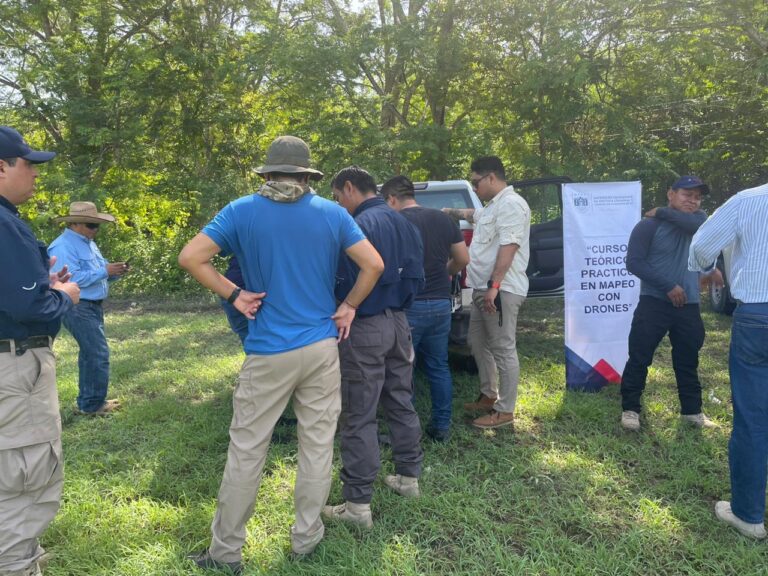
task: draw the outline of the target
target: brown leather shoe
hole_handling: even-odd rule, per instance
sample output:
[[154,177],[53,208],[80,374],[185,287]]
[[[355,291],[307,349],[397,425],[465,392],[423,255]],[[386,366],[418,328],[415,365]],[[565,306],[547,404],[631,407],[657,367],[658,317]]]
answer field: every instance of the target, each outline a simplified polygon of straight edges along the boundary
[[75,412],[77,414],[89,416],[105,416],[110,414],[120,409],[121,407],[120,401],[115,399],[111,399],[104,402],[100,408],[92,412],[87,412],[76,409]]
[[488,412],[492,410],[494,405],[496,401],[496,397],[489,397],[481,393],[475,402],[465,403],[463,408],[468,411],[483,411]]
[[484,429],[490,429],[505,426],[514,426],[514,414],[507,412],[498,412],[494,410],[489,414],[476,419],[472,422],[473,426]]

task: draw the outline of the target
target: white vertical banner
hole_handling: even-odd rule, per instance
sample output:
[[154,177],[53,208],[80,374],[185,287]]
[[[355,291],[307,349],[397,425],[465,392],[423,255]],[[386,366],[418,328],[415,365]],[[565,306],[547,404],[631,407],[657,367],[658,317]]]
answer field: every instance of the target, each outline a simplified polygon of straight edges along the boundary
[[619,383],[628,357],[627,341],[633,314],[639,298],[640,281],[626,270],[627,246],[630,234],[641,215],[641,182],[608,182],[604,183],[570,183],[563,186],[566,385],[569,389],[596,391],[608,383]]

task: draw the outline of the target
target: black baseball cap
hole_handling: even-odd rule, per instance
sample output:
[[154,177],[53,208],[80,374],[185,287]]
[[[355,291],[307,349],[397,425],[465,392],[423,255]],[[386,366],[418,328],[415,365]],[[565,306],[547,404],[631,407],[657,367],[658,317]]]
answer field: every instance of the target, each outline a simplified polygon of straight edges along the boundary
[[701,188],[701,194],[709,194],[709,188],[699,177],[691,175],[687,175],[679,178],[671,187],[674,190],[684,188],[682,189]]
[[43,163],[52,159],[56,156],[56,152],[40,151],[32,150],[17,130],[7,126],[0,126],[0,158],[4,159],[17,158],[22,158],[32,163]]

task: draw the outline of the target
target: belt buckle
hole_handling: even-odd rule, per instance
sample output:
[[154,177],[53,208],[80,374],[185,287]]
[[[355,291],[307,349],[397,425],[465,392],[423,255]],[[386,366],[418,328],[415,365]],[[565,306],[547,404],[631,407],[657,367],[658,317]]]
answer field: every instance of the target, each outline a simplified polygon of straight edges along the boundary
[[25,340],[15,340],[15,356],[22,356],[29,348],[26,338]]

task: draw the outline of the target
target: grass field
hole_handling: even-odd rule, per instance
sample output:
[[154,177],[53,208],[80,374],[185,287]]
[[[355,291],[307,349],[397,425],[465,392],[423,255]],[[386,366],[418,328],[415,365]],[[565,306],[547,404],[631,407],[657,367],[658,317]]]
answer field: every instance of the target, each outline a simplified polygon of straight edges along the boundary
[[[421,499],[405,501],[376,482],[373,506],[375,526],[369,533],[329,522],[324,540],[309,560],[290,560],[289,530],[293,512],[292,489],[295,471],[295,429],[277,428],[244,552],[247,574],[306,575],[441,574],[502,575],[755,575],[768,573],[768,547],[747,540],[713,519],[713,502],[729,495],[727,444],[731,416],[727,363],[730,319],[705,313],[708,335],[700,364],[706,412],[721,425],[719,429],[701,431],[684,427],[677,417],[678,405],[667,342],[659,349],[649,379],[641,434],[621,431],[618,387],[612,386],[595,395],[564,391],[562,300],[525,303],[518,334],[522,373],[515,431],[482,432],[469,426],[460,406],[477,395],[475,376],[455,372],[454,437],[445,445],[426,442]],[[66,470],[63,506],[42,541],[55,554],[46,575],[169,575],[198,573],[183,555],[206,546],[227,447],[232,391],[243,356],[236,337],[229,332],[223,314],[213,306],[197,307],[171,302],[150,307],[112,304],[106,319],[113,361],[111,396],[122,399],[125,410],[107,419],[89,419],[73,415],[77,391],[76,346],[65,331],[56,344]],[[420,378],[417,409],[425,422],[429,403]],[[331,499],[340,502],[340,486],[336,478]],[[393,470],[385,451],[383,473]]]

